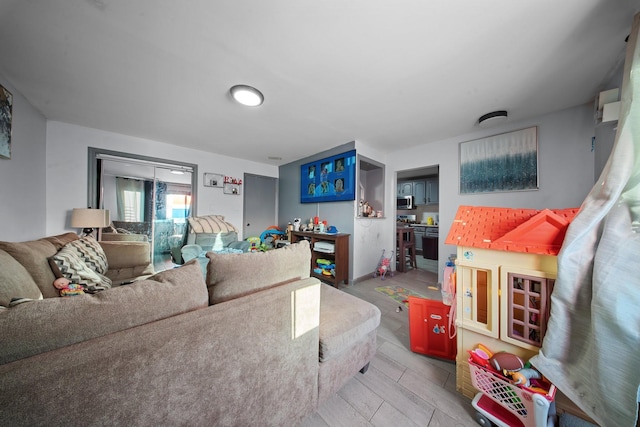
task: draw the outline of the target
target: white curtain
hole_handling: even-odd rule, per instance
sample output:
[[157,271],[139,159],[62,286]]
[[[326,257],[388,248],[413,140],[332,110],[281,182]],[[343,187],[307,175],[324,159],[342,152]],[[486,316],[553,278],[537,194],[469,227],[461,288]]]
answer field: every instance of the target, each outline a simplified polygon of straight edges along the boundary
[[566,395],[601,426],[635,426],[640,391],[640,48],[638,41],[640,18],[639,14],[634,17],[633,28],[628,41],[622,89],[620,118],[612,152],[600,178],[583,203],[580,211],[569,227],[562,249],[558,256],[558,276],[552,296],[551,315],[541,352],[530,361]]
[[116,184],[117,219],[121,221],[132,222],[142,222],[144,217],[144,182],[140,180],[118,177],[116,177]]

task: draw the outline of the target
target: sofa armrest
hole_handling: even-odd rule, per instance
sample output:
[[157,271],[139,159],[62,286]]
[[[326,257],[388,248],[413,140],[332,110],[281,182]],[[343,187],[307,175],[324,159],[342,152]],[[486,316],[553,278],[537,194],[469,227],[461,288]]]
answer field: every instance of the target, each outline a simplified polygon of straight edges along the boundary
[[105,252],[109,266],[106,276],[110,278],[116,286],[123,282],[154,274],[150,246],[149,242],[113,241],[100,241],[101,246]]
[[106,255],[110,268],[116,269],[136,266],[147,265],[151,263],[151,257],[150,246],[148,242],[122,241],[99,241]]
[[[318,393],[318,355],[320,282],[313,277],[272,288],[230,301],[114,333],[0,366],[0,408],[11,408],[0,412],[0,425],[97,425],[107,423],[114,425],[298,425],[315,409]],[[84,398],[68,398],[60,405],[61,396],[94,396],[100,404],[91,405]]]
[[201,246],[196,244],[189,244],[181,247],[181,254],[184,262],[187,262],[198,257],[203,254],[203,250]]

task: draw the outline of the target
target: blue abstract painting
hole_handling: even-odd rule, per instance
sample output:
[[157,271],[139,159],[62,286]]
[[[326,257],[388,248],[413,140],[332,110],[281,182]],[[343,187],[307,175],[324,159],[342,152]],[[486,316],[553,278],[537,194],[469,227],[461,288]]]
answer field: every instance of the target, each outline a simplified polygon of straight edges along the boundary
[[538,163],[537,126],[525,129],[466,142],[460,143],[460,194],[532,190],[538,189]]

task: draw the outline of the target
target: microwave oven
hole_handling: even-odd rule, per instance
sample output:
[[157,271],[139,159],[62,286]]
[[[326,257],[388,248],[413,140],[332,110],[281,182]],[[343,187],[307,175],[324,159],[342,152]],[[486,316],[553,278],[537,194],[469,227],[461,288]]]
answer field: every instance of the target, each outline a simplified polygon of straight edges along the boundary
[[405,196],[401,197],[397,197],[397,209],[403,209],[405,210],[410,209],[414,209],[415,207],[414,196]]

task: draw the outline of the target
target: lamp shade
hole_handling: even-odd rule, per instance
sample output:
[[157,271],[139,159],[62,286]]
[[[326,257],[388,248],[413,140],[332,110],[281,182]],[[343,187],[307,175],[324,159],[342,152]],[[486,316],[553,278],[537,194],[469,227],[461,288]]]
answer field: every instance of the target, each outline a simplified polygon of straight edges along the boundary
[[110,223],[110,215],[108,210],[101,209],[81,208],[74,208],[72,212],[71,223],[71,227],[78,228],[100,228],[108,226]]

